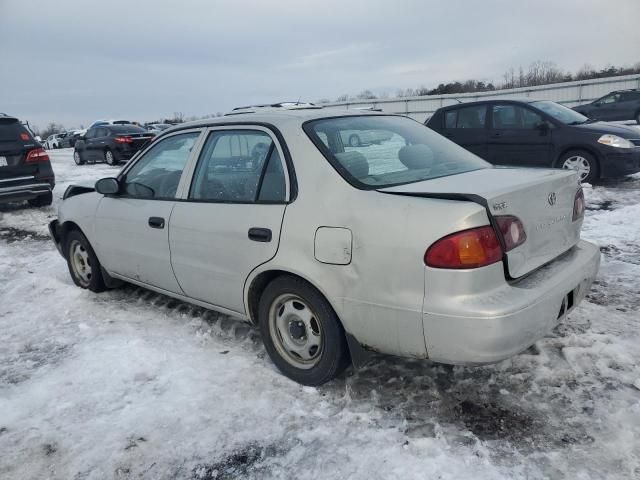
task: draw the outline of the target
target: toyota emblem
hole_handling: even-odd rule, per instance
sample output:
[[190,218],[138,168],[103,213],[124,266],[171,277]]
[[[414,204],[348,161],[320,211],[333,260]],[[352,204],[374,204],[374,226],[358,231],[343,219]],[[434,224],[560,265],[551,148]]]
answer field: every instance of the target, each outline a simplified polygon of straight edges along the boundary
[[556,201],[556,194],[555,192],[551,192],[548,196],[548,202],[551,206],[555,205]]

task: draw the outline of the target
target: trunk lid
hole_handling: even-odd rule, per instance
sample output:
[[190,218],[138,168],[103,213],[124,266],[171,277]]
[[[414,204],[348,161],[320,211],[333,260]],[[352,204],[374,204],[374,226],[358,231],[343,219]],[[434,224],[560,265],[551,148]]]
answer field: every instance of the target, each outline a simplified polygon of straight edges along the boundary
[[488,216],[513,215],[522,220],[527,238],[523,244],[506,253],[506,261],[509,276],[516,279],[542,266],[568,250],[579,241],[582,220],[572,221],[575,196],[580,187],[576,173],[572,171],[551,169],[497,168],[490,168],[398,186],[378,190],[387,193],[467,200],[482,204],[487,210]]

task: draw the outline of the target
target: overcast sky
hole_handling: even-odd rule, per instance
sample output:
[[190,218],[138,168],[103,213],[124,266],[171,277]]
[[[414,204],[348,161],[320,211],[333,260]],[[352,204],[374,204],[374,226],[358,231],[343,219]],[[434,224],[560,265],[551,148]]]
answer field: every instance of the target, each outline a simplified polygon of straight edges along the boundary
[[608,64],[631,65],[640,61],[640,0],[544,0],[528,1],[498,0],[390,0],[382,1],[318,0],[227,1],[199,0],[101,0],[0,0],[0,110],[17,115],[42,128],[52,120],[71,128],[101,118],[123,118],[145,121],[181,112],[187,115],[205,115],[247,104],[301,99],[311,101],[369,89],[379,92],[423,85],[431,88],[439,83],[472,78],[498,82],[509,67],[527,66],[535,60],[551,60],[564,69],[575,71],[586,63],[599,68]]

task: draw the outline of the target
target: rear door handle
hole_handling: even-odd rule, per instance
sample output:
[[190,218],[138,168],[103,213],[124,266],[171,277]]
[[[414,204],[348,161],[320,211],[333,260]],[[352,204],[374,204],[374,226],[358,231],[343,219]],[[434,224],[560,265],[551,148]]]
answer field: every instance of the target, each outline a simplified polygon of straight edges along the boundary
[[261,242],[270,242],[272,238],[272,231],[267,228],[259,228],[253,227],[248,230],[248,238],[251,240]]
[[148,225],[152,228],[163,229],[165,225],[165,221],[164,218],[160,217],[150,217],[148,220]]
[[491,136],[495,138],[502,136],[502,134],[498,132],[496,132],[491,135]]

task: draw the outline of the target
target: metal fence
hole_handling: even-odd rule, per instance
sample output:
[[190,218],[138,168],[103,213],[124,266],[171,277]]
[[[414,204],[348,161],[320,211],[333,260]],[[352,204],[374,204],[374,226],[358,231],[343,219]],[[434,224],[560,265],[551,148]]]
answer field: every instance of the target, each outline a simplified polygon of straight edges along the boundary
[[548,85],[483,92],[411,97],[403,97],[388,99],[359,100],[322,104],[326,108],[352,109],[363,108],[378,108],[387,113],[404,114],[422,122],[440,107],[446,106],[462,102],[495,99],[509,99],[528,98],[542,100],[550,100],[571,107],[590,102],[605,95],[610,92],[616,90],[635,88],[640,88],[640,74],[630,75],[560,83]]

